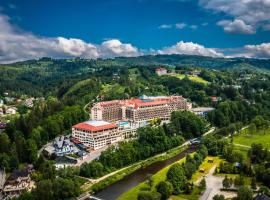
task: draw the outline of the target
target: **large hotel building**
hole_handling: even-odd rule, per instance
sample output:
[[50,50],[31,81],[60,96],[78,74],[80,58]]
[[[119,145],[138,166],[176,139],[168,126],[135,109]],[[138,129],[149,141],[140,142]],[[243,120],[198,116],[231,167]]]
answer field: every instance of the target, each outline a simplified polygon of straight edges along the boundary
[[93,149],[97,149],[121,140],[136,136],[136,129],[146,125],[151,119],[159,118],[165,122],[169,120],[172,112],[178,110],[190,110],[193,105],[181,96],[153,96],[151,97],[143,96],[139,98],[127,100],[118,100],[99,102],[93,105],[91,109],[91,121],[81,123],[72,127],[72,133],[73,137],[81,141],[85,145]]

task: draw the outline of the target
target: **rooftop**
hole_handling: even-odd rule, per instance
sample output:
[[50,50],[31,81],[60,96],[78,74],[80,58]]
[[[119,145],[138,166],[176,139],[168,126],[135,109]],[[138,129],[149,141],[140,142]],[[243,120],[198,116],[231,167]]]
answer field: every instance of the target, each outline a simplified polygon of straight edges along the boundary
[[111,123],[104,121],[96,121],[92,120],[94,121],[88,121],[77,124],[72,127],[75,128],[88,131],[100,131],[108,129],[117,128],[117,125],[113,123]]

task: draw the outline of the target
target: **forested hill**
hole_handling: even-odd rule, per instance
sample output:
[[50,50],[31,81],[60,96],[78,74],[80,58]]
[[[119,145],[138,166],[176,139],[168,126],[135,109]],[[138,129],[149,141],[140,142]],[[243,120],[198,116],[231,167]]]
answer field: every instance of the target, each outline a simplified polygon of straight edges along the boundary
[[122,57],[118,58],[113,59],[116,63],[134,65],[150,65],[148,64],[156,65],[163,64],[179,66],[186,66],[197,67],[197,66],[205,68],[222,69],[226,68],[245,67],[250,67],[270,70],[270,59],[260,59],[238,58],[217,58],[200,56],[190,55],[149,55],[146,56],[127,58]]
[[[164,78],[155,77],[155,68],[158,66],[168,66],[169,69],[173,65],[177,71],[184,71],[190,68],[221,69],[226,71],[226,69],[249,69],[270,72],[270,60],[247,59],[241,58],[215,58],[198,56],[178,55],[155,55],[157,56],[147,55],[149,56],[134,57],[130,58],[122,57],[111,59],[100,59],[94,60],[78,59],[60,59],[42,58],[38,60],[31,60],[9,64],[4,64],[0,65],[0,96],[7,91],[19,96],[24,94],[35,97],[42,96],[70,97],[68,99],[85,97],[87,95],[85,99],[93,98],[93,95],[101,94],[106,97],[111,91],[111,97],[120,97],[114,93],[133,95],[134,96],[144,93],[153,94],[168,92],[167,86],[160,82],[164,81]],[[155,82],[156,87],[152,86]]]
[[[57,65],[54,67],[63,67],[67,70],[76,70],[79,68],[83,68],[91,66],[111,66],[113,65],[118,66],[122,66],[126,65],[130,66],[147,65],[166,65],[199,67],[208,68],[219,69],[239,67],[251,67],[270,70],[270,59],[262,59],[240,58],[217,58],[201,56],[191,55],[145,55],[147,56],[131,57],[119,57],[111,59],[99,59],[95,60],[75,59],[58,59],[42,58],[38,60],[32,60],[8,64],[8,66],[24,67],[27,66],[44,66],[44,62],[49,62],[46,64],[52,64]],[[39,62],[43,62],[42,64]]]

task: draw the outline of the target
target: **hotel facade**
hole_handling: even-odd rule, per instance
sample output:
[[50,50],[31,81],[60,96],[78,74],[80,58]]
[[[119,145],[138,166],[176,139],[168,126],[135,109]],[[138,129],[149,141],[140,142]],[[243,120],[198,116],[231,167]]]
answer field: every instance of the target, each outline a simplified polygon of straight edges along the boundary
[[152,119],[159,118],[164,122],[168,122],[173,111],[182,110],[190,110],[193,105],[181,96],[153,96],[151,97],[143,96],[139,98],[127,100],[118,100],[99,102],[93,105],[91,109],[91,121],[84,122],[77,124],[72,127],[72,136],[91,149],[98,149],[122,140],[136,137],[136,130],[148,124]]

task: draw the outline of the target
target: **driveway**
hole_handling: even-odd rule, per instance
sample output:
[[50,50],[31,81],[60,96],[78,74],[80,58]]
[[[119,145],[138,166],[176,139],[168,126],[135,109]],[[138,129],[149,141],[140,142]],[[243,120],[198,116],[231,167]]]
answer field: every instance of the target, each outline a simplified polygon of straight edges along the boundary
[[205,179],[206,181],[206,189],[202,196],[201,195],[200,200],[212,200],[215,195],[217,194],[221,194],[225,196],[225,198],[231,198],[236,196],[236,193],[232,192],[227,192],[221,191],[219,190],[223,187],[222,182],[224,178],[224,177],[217,176],[213,175],[215,171],[216,165],[212,167],[209,172]]

